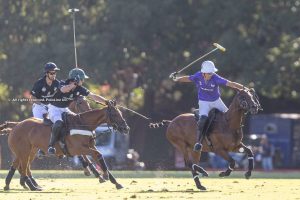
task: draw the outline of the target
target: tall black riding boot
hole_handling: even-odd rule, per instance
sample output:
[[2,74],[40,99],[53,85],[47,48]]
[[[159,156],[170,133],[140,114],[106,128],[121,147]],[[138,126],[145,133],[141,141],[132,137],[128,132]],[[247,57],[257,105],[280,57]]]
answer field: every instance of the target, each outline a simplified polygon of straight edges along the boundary
[[56,152],[56,148],[55,150],[54,145],[58,138],[60,133],[63,126],[63,121],[59,120],[57,121],[53,124],[52,131],[49,144],[48,150],[48,154],[51,155],[55,155]]
[[198,132],[199,134],[197,140],[198,141],[194,146],[194,151],[196,152],[200,152],[202,149],[202,143],[201,145],[203,134],[203,130],[206,122],[208,118],[207,116],[203,115],[201,115],[197,124],[198,126]]

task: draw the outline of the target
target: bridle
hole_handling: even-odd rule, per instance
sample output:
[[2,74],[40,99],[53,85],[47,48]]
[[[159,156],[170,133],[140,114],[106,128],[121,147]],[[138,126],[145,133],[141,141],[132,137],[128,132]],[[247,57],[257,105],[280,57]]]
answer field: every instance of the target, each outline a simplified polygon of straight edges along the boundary
[[124,122],[120,120],[116,120],[115,114],[113,113],[118,112],[114,101],[113,103],[109,103],[107,107],[106,114],[108,120],[106,121],[108,121],[107,125],[108,123],[108,128],[112,127],[114,131],[115,130],[118,131],[122,133],[123,133],[122,129],[125,128],[122,126],[125,126],[121,124]]

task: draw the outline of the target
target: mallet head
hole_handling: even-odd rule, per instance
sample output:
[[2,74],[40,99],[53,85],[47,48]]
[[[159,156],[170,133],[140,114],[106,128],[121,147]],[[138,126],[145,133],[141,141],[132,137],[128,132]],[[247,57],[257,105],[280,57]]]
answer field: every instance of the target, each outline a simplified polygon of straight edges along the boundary
[[220,50],[224,52],[226,51],[226,48],[225,48],[219,44],[217,43],[213,43],[214,46]]
[[73,9],[69,9],[68,12],[72,13],[79,12],[79,9],[75,8],[71,8]]

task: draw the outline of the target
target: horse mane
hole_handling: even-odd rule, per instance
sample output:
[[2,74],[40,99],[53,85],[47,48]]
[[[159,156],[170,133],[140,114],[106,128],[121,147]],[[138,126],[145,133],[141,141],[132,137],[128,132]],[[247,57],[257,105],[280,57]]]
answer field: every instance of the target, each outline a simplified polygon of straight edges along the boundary
[[236,101],[236,100],[238,97],[240,93],[240,89],[239,91],[237,88],[236,93],[233,98],[229,106],[227,111],[224,113],[226,113],[232,109],[229,108],[233,107]]
[[85,110],[84,112],[77,114],[81,116],[84,115],[92,113],[101,111],[107,108],[107,106],[104,107],[100,109],[101,108],[97,108],[86,111]]

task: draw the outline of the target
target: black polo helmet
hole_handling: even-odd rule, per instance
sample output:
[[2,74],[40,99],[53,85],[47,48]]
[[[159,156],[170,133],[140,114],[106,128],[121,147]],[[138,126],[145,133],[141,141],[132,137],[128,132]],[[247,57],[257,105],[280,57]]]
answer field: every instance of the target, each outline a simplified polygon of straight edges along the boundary
[[56,64],[52,62],[49,62],[45,64],[44,69],[44,70],[46,73],[50,71],[59,71],[60,70],[56,65]]

